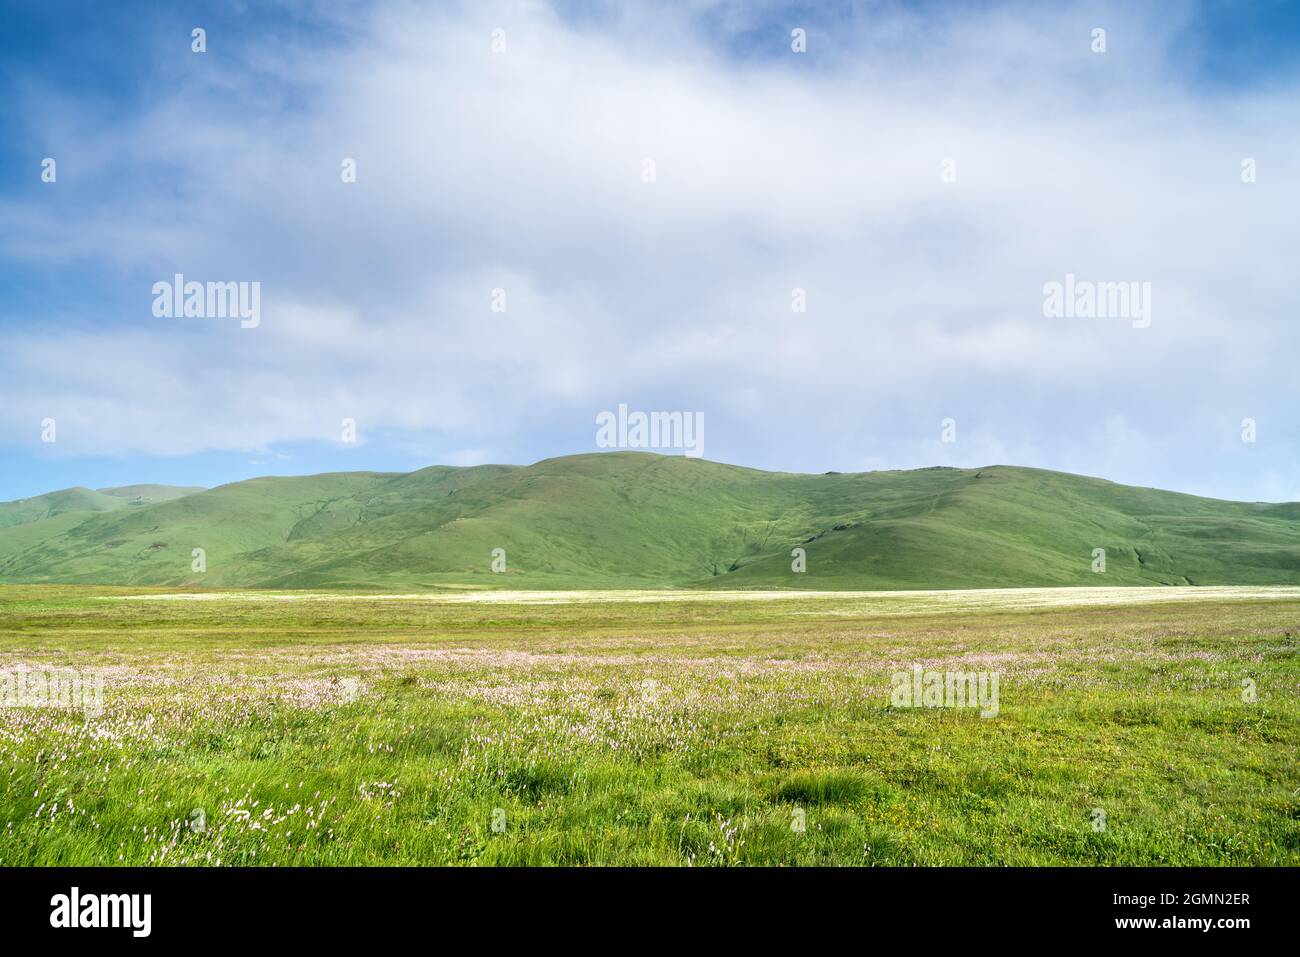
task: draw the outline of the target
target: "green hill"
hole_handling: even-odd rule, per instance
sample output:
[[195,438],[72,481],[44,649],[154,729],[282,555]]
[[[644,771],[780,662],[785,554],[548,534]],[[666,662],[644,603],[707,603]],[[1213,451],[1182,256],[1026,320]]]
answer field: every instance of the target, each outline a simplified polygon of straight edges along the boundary
[[197,487],[190,488],[158,485],[134,485],[124,487],[95,490],[79,487],[62,490],[16,501],[0,503],[0,529],[36,522],[68,513],[105,512],[152,504],[204,491]]
[[[103,490],[74,489],[0,506],[0,582],[190,585],[296,588],[558,588],[659,587],[854,589],[1156,584],[1300,584],[1300,504],[1248,504],[1126,486],[1074,475],[1007,466],[823,475],[771,473],[687,458],[620,452],[549,459],[530,466],[433,467],[407,474],[361,472],[250,480],[205,491],[148,486]],[[791,550],[806,551],[807,572],[791,571]],[[1106,549],[1106,573],[1091,571],[1096,547]],[[493,549],[505,549],[506,571],[491,572]],[[206,572],[191,571],[195,548],[205,551]]]
[[181,487],[151,484],[138,484],[122,487],[98,489],[100,493],[112,497],[126,499],[129,504],[151,504],[156,502],[165,501],[204,491],[203,487]]

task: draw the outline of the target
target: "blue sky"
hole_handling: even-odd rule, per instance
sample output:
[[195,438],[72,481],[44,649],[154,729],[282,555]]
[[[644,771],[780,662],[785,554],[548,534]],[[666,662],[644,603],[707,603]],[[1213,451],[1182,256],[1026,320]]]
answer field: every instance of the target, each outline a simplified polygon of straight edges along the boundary
[[[1249,501],[1297,499],[1297,234],[1300,222],[1300,5],[1293,4],[694,3],[262,3],[0,3],[0,335],[0,500],[66,487],[156,482],[209,485],[265,474],[513,461],[595,450],[595,415],[618,407],[703,412],[706,458],[792,472],[1017,463]],[[261,324],[154,316],[151,286],[180,272],[193,280],[261,283]],[[1066,277],[1151,284],[1151,323],[1044,316],[1043,285]],[[192,28],[207,30],[207,53],[191,52]],[[807,30],[807,53],[790,51],[794,27]],[[357,182],[341,181],[342,159],[356,160]],[[358,442],[340,441],[346,418],[357,421]],[[44,158],[57,161],[57,181],[41,181]],[[791,310],[793,289],[805,289],[807,312]],[[506,312],[491,311],[492,289],[505,290]],[[1104,54],[1090,48],[1096,27],[1107,30]],[[1244,418],[1256,420],[1256,441],[1241,441]],[[57,441],[41,441],[45,419],[55,420]]]

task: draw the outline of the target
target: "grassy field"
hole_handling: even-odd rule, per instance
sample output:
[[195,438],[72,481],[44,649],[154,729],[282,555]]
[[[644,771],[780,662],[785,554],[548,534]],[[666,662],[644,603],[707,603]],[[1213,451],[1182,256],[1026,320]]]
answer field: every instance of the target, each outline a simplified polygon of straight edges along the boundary
[[[0,865],[149,864],[628,864],[709,865],[1300,864],[1300,589],[1076,589],[909,594],[581,593],[402,596],[238,593],[183,596],[156,589],[0,586],[0,670],[67,668],[104,678],[102,715],[55,708],[0,707]],[[982,718],[976,709],[894,707],[890,676],[919,664],[928,671],[997,673],[999,713]]]

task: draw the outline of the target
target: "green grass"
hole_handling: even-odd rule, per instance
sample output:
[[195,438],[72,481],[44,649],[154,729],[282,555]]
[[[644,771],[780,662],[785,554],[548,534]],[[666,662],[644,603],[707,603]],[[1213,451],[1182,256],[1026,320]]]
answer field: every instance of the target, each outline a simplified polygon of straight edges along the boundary
[[[105,588],[0,587],[0,667],[72,667],[105,675],[105,713],[97,719],[55,709],[0,708],[0,865],[153,864],[467,864],[1296,865],[1300,859],[1300,597],[1293,591],[1069,591],[894,595],[634,594],[431,596],[399,600],[347,595],[213,594],[199,600]],[[890,675],[915,663],[930,669],[1000,673],[1000,713],[890,707]],[[1256,700],[1242,698],[1245,679],[1254,683]]]
[[[96,493],[80,488],[0,506],[0,581],[23,583],[195,585],[214,588],[452,589],[496,588],[920,589],[1039,585],[1300,584],[1300,506],[1225,502],[1029,468],[934,468],[855,475],[792,475],[641,452],[610,452],[547,460],[530,466],[431,467],[407,474],[364,472],[246,481],[196,494],[145,486]],[[806,549],[807,572],[792,571],[793,547]],[[1093,549],[1106,549],[1106,573],[1093,573]],[[494,548],[507,553],[504,572],[491,572]],[[205,572],[194,572],[194,549],[205,550]],[[125,494],[149,492],[141,506]]]
[[[685,458],[623,452],[550,459],[531,466],[433,467],[409,474],[342,473],[293,478],[262,478],[126,508],[124,498],[80,489],[0,506],[0,582],[358,589],[573,588],[853,589],[1087,585],[1300,584],[1300,504],[1269,505],[1227,502],[1038,470],[1007,467],[816,475],[771,473]],[[807,572],[792,571],[793,548],[806,549]],[[1106,573],[1093,573],[1093,551],[1106,549]],[[491,571],[493,549],[505,550],[505,572]],[[193,571],[195,548],[206,552],[206,571]]]
[[81,521],[89,514],[139,508],[201,492],[202,488],[155,485],[134,485],[96,490],[79,487],[67,489],[12,502],[0,502],[0,529],[41,522],[67,514],[75,515]]

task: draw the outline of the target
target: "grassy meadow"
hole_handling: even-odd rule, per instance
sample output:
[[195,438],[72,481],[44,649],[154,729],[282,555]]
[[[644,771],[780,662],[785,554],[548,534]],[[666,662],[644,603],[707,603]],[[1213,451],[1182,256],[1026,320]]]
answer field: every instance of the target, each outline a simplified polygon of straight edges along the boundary
[[[103,676],[103,714],[56,708],[0,707],[0,865],[1043,865],[1297,865],[1300,851],[1300,588],[1057,589],[910,593],[509,592],[404,596],[248,592],[181,594],[163,589],[0,585],[0,670],[56,668]],[[995,672],[1001,677],[998,715],[984,718],[974,709],[893,707],[890,676],[919,664],[930,670]]]

